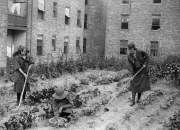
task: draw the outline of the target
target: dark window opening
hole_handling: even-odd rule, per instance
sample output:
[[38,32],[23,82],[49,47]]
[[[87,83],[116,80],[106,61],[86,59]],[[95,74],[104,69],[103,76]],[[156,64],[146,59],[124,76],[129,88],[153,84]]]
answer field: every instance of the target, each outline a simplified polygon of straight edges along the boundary
[[41,10],[38,9],[38,18],[44,20],[45,14],[45,12]]
[[81,27],[81,11],[79,9],[77,12],[77,26],[80,27]]
[[153,0],[153,3],[161,3],[161,0]]
[[129,19],[128,15],[122,15],[121,22],[121,29],[129,29],[129,28],[128,17]]
[[37,41],[37,56],[42,56],[43,54],[43,35],[39,35]]
[[160,19],[158,18],[153,18],[152,23],[152,30],[159,30],[160,28]]
[[151,41],[150,51],[150,55],[156,57],[154,56],[158,56],[159,48],[159,42],[157,41]]
[[83,53],[86,53],[86,43],[87,41],[85,37],[83,40]]
[[122,0],[122,3],[125,4],[129,4],[129,0]]
[[123,55],[127,55],[128,41],[129,40],[120,40],[120,54]]
[[80,39],[79,36],[76,40],[76,53],[80,53]]
[[84,28],[87,29],[87,14],[85,14],[84,19]]
[[57,2],[53,2],[53,17],[57,17]]
[[52,41],[52,51],[56,51],[56,36],[53,36]]

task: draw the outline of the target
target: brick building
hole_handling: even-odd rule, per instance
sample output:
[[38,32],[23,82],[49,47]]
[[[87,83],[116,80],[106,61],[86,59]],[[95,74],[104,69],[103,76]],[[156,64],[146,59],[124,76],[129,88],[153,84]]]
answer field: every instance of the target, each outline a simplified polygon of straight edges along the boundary
[[155,57],[167,55],[169,54],[180,53],[180,13],[180,1],[178,0],[121,0],[110,0],[107,5],[107,17],[106,32],[106,36],[105,55],[108,57],[114,56],[117,57],[121,57],[126,56],[127,52],[127,44],[132,41],[134,41],[138,48],[143,49],[150,53],[151,56]]
[[88,55],[92,57],[95,56],[104,56],[105,46],[105,41],[106,23],[106,12],[107,0],[85,0],[85,15],[84,32],[84,44],[87,45],[87,50],[86,50]]
[[32,24],[31,32],[30,38],[29,36],[30,41],[28,46],[30,47],[31,53],[37,60],[42,59],[46,60],[57,59],[58,57],[59,56],[64,55],[64,56],[76,58],[80,55],[79,51],[82,50],[83,39],[83,35],[84,11],[84,0],[57,0],[51,1],[53,0],[33,0],[32,7],[32,20],[31,18]]
[[7,51],[7,57],[11,57],[14,51],[17,49],[18,45],[23,45],[27,47],[30,51],[32,56],[36,59],[37,63],[40,59],[44,61],[56,59],[60,56],[76,58],[80,55],[80,50],[82,50],[83,38],[84,32],[83,34],[83,29],[85,4],[84,0],[53,0],[55,1],[49,0],[8,0],[8,6],[9,10],[8,15]]
[[6,43],[7,37],[6,39],[7,31],[7,13],[8,9],[7,7],[8,3],[7,0],[1,0],[0,5],[0,17],[1,15],[0,22],[0,42],[1,40],[0,47],[0,51],[1,49],[0,54],[0,69],[2,69],[6,67]]

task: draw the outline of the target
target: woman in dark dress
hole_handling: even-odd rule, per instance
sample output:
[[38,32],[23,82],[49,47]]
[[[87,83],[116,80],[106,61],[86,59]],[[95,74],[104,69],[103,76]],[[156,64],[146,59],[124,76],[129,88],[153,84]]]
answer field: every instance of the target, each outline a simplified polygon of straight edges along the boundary
[[132,72],[133,76],[135,74],[143,67],[143,68],[140,72],[131,82],[129,89],[132,93],[132,101],[130,105],[132,106],[135,105],[135,100],[136,94],[138,94],[138,98],[137,103],[139,103],[142,93],[146,91],[150,90],[150,82],[148,72],[148,65],[149,57],[147,53],[143,51],[137,50],[134,43],[130,43],[128,46],[129,53],[128,58],[129,63],[131,67]]
[[[18,105],[20,101],[21,93],[22,92],[25,80],[25,79],[27,76],[27,74],[28,68],[31,63],[27,58],[26,54],[26,50],[25,47],[21,46],[20,45],[17,51],[18,52],[15,52],[13,56],[14,60],[13,59],[14,63],[14,74],[15,72],[14,76],[16,76],[14,83],[14,89],[17,94],[17,105]],[[23,98],[23,102],[24,102],[27,90],[28,91],[30,91],[30,87],[28,81],[27,83],[24,91]]]

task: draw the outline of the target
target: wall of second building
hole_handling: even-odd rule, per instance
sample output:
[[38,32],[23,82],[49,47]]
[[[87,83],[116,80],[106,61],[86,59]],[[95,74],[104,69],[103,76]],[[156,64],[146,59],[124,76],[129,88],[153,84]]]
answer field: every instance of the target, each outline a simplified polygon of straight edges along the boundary
[[96,56],[104,56],[105,44],[105,40],[106,22],[106,10],[107,0],[88,0],[88,3],[85,8],[85,12],[87,15],[87,29],[84,30],[84,36],[87,40],[87,54],[91,57]]
[[[33,2],[33,16],[32,23],[33,21],[32,31],[32,35],[31,52],[33,56],[33,58],[34,56],[38,62],[40,58],[44,60],[43,61],[47,60],[48,55],[54,55],[54,58],[51,57],[51,59],[57,58],[57,56],[61,55],[63,51],[64,47],[64,37],[68,36],[70,41],[69,46],[69,50],[68,57],[72,57],[75,58],[79,56],[76,52],[76,37],[80,37],[80,46],[82,51],[83,35],[83,25],[81,28],[77,27],[76,22],[77,24],[77,10],[81,10],[81,19],[82,25],[84,22],[84,0],[53,0],[55,1],[49,0],[45,0],[45,15],[44,20],[42,20],[38,19],[38,2],[39,1],[35,0]],[[37,38],[38,34],[43,34],[43,56],[37,56]],[[70,7],[70,25],[65,25],[65,7]],[[56,34],[56,51],[52,51],[52,36]],[[58,9],[56,18],[53,17],[53,2],[57,2],[57,7]]]
[[7,19],[8,5],[7,0],[1,0],[0,3],[0,17],[1,15],[0,22],[0,42],[1,40],[0,45],[0,51],[1,49],[0,54],[0,68],[5,68],[6,66],[6,61],[7,61],[6,57],[7,59],[6,54],[6,47],[7,31]]
[[[150,51],[150,42],[153,41],[158,41],[159,43],[159,53],[161,56],[166,55],[173,54],[176,47],[175,44],[180,41],[179,40],[179,36],[180,36],[178,29],[180,25],[178,21],[180,17],[179,18],[179,13],[180,5],[178,0],[173,1],[169,0],[163,0],[162,3],[158,4],[153,3],[153,0],[133,0],[131,4],[122,4],[122,0],[112,0],[112,1],[108,3],[107,10],[108,14],[107,15],[106,38],[105,55],[108,57],[114,56],[117,57],[122,57],[122,55],[120,55],[120,40],[128,40],[128,43],[132,41],[134,41],[137,46],[137,48],[146,50]],[[151,30],[152,20],[153,17],[152,14],[161,14],[160,19],[160,29],[155,31]],[[122,30],[121,27],[121,14],[129,14],[129,29],[127,30]]]

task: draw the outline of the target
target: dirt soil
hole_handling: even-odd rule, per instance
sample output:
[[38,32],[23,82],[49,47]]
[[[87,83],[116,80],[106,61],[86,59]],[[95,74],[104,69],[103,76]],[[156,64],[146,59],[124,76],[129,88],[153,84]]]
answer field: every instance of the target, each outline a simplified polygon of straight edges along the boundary
[[[115,100],[110,104],[106,106],[102,106],[100,111],[94,116],[84,116],[79,119],[76,123],[71,125],[67,128],[55,128],[48,126],[47,120],[38,123],[38,128],[33,128],[28,130],[54,130],[58,129],[65,130],[166,130],[163,125],[173,113],[180,110],[180,92],[177,88],[173,87],[170,83],[164,80],[160,80],[155,84],[151,85],[151,91],[145,92],[142,97],[141,103],[137,104],[133,107],[129,106],[131,97],[131,92],[124,92]],[[56,79],[43,81],[44,82],[39,83],[32,88],[33,90],[37,89],[41,86],[56,85],[64,83],[69,85],[75,82],[79,82],[78,77],[85,77],[93,72],[97,74],[101,71],[87,71],[87,72],[75,74],[76,75],[68,75],[68,74]],[[112,94],[118,90],[119,92],[123,91],[127,84],[121,84],[121,86],[117,86],[117,81],[109,84],[103,85],[94,85],[92,82],[89,86],[92,88],[98,88],[102,92]],[[11,98],[7,103],[15,104],[15,100]],[[104,111],[105,107],[109,108],[109,111]],[[110,72],[108,73],[114,74],[114,72]]]

